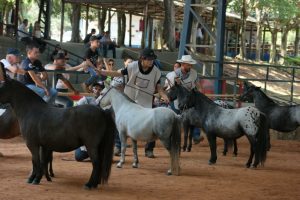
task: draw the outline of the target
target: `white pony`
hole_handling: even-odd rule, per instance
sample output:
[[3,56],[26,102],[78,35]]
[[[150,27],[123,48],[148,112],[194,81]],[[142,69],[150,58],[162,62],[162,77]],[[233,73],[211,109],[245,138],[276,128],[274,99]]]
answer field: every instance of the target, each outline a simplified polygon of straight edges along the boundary
[[146,141],[148,142],[160,139],[163,144],[170,154],[171,162],[171,169],[166,173],[169,175],[173,174],[178,176],[180,168],[179,165],[180,143],[181,138],[180,137],[181,126],[180,117],[170,109],[162,107],[152,109],[150,108],[145,108],[137,104],[123,93],[112,87],[111,86],[102,96],[100,100],[100,107],[105,107],[111,105],[115,114],[115,120],[117,128],[118,129],[121,142],[121,157],[117,167],[120,169],[125,162],[126,142],[127,135],[132,139],[133,145],[134,161],[132,167],[137,168],[139,162],[137,152],[137,140]]

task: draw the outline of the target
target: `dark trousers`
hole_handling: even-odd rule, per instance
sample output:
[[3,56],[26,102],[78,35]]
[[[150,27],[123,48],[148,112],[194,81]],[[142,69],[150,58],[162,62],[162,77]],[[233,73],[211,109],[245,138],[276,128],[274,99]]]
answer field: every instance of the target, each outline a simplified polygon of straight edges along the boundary
[[113,44],[102,44],[103,52],[103,57],[105,57],[106,59],[108,50],[112,50],[113,56],[113,58],[116,58],[116,52],[115,45]]

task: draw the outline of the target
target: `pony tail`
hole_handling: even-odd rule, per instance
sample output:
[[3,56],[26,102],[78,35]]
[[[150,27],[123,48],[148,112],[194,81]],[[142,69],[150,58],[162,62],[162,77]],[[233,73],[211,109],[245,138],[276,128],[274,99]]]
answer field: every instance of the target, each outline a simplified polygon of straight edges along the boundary
[[170,136],[171,142],[171,146],[170,150],[171,158],[171,170],[172,174],[177,175],[181,174],[180,173],[180,164],[179,159],[180,155],[181,137],[181,121],[179,116],[175,115],[175,119],[173,123],[171,137]]
[[99,184],[106,184],[110,175],[112,162],[113,160],[113,152],[114,142],[116,130],[116,126],[114,120],[111,115],[112,114],[108,111],[103,111],[105,112],[106,124],[106,130],[104,135],[98,148],[99,148],[99,152],[100,170]]
[[259,164],[263,165],[265,161],[267,156],[267,152],[270,145],[269,144],[270,133],[269,132],[269,126],[268,121],[266,117],[263,113],[260,113],[260,125],[258,131],[257,137],[256,138],[257,142],[255,150],[255,160],[258,162],[253,165]]

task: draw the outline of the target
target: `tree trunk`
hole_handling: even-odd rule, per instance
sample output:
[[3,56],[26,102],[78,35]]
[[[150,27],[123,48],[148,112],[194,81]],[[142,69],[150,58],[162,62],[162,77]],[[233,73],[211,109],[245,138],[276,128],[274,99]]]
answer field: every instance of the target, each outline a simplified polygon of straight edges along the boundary
[[262,18],[262,13],[261,9],[256,8],[255,10],[256,12],[256,16],[257,20],[256,25],[257,30],[256,33],[256,60],[257,62],[261,61],[261,50],[262,34],[262,21],[260,20],[262,20],[261,16]]
[[106,8],[102,8],[100,12],[100,10],[98,10],[98,25],[99,33],[102,34],[104,32],[105,28],[105,24],[107,12],[107,9]]
[[296,45],[294,47],[295,51],[294,55],[297,56],[299,56],[299,45],[300,41],[299,43],[300,39],[300,27],[299,25],[296,29],[296,34],[295,41],[294,45]]
[[277,30],[273,30],[271,33],[271,45],[270,49],[271,47],[270,58],[269,63],[273,64],[275,63],[276,51],[276,47],[277,35],[278,31]]
[[126,16],[124,12],[119,12],[117,13],[118,21],[118,42],[117,42],[119,46],[125,46],[124,42],[125,42],[126,26]]
[[246,3],[247,4],[246,0],[243,0],[243,2],[241,14],[241,23],[242,23],[240,27],[240,39],[241,37],[240,44],[240,51],[239,56],[241,59],[245,59],[246,57],[246,19],[248,16],[246,8],[247,7]]
[[[283,28],[282,31],[281,39],[281,43],[280,50],[281,56],[285,57],[286,56],[287,48],[287,37],[289,30],[288,28]],[[280,58],[280,64],[284,64],[284,59],[282,58]]]
[[72,21],[71,26],[72,24],[72,31],[71,42],[80,42],[79,26],[81,10],[81,5],[79,4],[72,4],[72,9],[73,11],[71,21]]
[[176,49],[175,46],[175,13],[173,0],[164,0],[165,15],[164,28],[164,40],[166,43],[170,51],[174,51]]

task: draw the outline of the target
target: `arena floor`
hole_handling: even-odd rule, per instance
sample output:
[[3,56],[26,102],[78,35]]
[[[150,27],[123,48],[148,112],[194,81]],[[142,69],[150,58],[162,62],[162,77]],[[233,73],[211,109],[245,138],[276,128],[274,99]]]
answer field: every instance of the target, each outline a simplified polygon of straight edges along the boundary
[[[18,137],[10,140],[0,140],[0,151],[3,155],[0,159],[0,200],[7,200],[51,200],[70,199],[74,200],[81,199],[87,200],[92,199],[129,199],[133,200],[138,199],[214,199],[227,200],[262,199],[266,200],[271,199],[300,199],[300,141],[293,141],[271,140],[272,148],[268,155],[268,159],[264,166],[257,169],[248,169],[244,167],[249,154],[249,145],[245,138],[238,139],[239,153],[236,158],[230,154],[225,157],[221,155],[222,149],[222,140],[218,141],[218,153],[219,157],[216,165],[210,167],[207,163],[209,156],[209,148],[206,140],[199,144],[193,146],[192,152],[181,152],[181,176],[166,176],[165,173],[168,168],[169,159],[166,151],[159,142],[155,151],[156,159],[145,158],[143,154],[143,143],[139,143],[140,169],[131,168],[132,154],[131,148],[127,152],[127,161],[123,169],[116,169],[116,163],[113,164],[109,184],[90,191],[83,189],[83,184],[88,180],[91,170],[91,162],[80,163],[73,160],[73,152],[67,153],[54,153],[54,171],[56,176],[52,182],[48,182],[43,178],[40,185],[27,184],[26,180],[31,168],[31,156],[22,139]],[[115,162],[119,157],[114,157]]]

